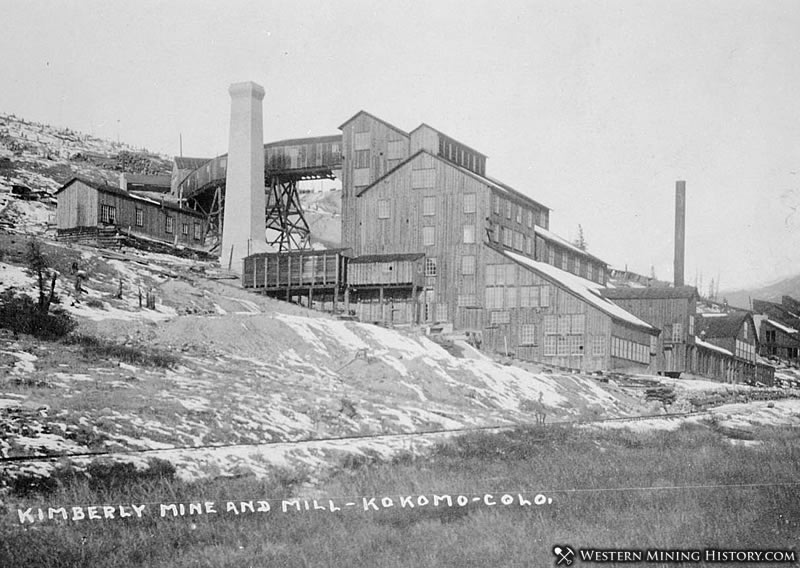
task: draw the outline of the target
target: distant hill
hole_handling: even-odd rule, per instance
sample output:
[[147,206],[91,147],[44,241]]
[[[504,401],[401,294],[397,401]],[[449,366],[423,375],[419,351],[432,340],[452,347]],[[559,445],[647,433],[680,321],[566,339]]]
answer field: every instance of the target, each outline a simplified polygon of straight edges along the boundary
[[750,299],[757,299],[769,301],[780,302],[782,296],[787,295],[800,300],[800,274],[794,276],[786,278],[774,283],[761,287],[748,289],[729,291],[723,291],[719,293],[719,298],[723,298],[727,300],[730,305],[750,309]]

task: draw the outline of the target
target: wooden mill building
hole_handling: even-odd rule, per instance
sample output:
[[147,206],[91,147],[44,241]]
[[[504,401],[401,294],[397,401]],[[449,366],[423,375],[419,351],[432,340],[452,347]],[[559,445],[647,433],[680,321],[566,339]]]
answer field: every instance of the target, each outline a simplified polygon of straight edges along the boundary
[[160,201],[140,196],[106,184],[76,177],[64,184],[56,193],[58,203],[56,216],[58,236],[63,239],[96,240],[119,234],[133,236],[191,248],[200,247],[204,244],[207,224],[205,216],[167,201]]
[[698,292],[693,286],[664,287],[630,287],[608,288],[602,290],[602,295],[636,316],[661,330],[656,350],[656,355],[652,371],[658,373],[676,377],[682,373],[690,371],[696,343],[695,332],[697,313]]
[[[608,264],[549,231],[550,208],[488,175],[486,155],[424,123],[409,133],[363,110],[342,124],[342,246],[350,251],[352,265],[358,266],[359,276],[350,271],[347,285],[352,310],[375,321],[438,323],[479,337],[483,347],[527,359],[578,369],[646,369],[651,365],[658,329],[603,298],[598,291],[607,281]],[[383,279],[397,269],[410,277],[395,279],[389,287]]]

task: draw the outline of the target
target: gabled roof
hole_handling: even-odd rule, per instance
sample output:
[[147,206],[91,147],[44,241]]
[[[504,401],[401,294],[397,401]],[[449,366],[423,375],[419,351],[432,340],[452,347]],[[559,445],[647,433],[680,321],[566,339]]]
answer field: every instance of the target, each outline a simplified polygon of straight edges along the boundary
[[607,266],[607,263],[603,260],[583,250],[556,234],[537,225],[538,226],[534,226],[534,232],[546,240],[559,244],[559,245],[569,249],[573,252],[597,261]]
[[373,119],[402,134],[406,137],[410,135],[405,131],[386,121],[370,113],[363,110],[360,110],[350,118],[340,125],[339,128],[341,131],[346,125],[359,116],[363,114]]
[[267,143],[263,144],[265,149],[274,147],[300,145],[310,143],[315,143],[342,142],[342,134],[335,134],[333,135],[328,135],[322,136],[287,139]]
[[705,338],[732,338],[738,336],[739,331],[746,320],[748,319],[752,322],[752,316],[746,312],[733,312],[728,314],[720,315],[698,314],[699,318],[700,335],[705,332]]
[[405,166],[422,154],[426,154],[454,169],[502,192],[511,193],[516,197],[522,200],[527,201],[540,208],[549,210],[549,208],[527,196],[511,188],[492,179],[478,174],[470,170],[452,162],[438,155],[423,149],[418,151],[378,178],[375,181],[358,192],[355,196],[359,197],[396,172],[401,168]]
[[171,202],[160,200],[156,200],[131,193],[106,183],[101,183],[81,177],[73,177],[53,194],[57,195],[75,182],[80,182],[100,192],[111,194],[136,201],[143,202],[199,218],[205,218],[205,215],[191,209],[183,208],[176,204]]
[[428,124],[423,122],[409,133],[410,136],[415,132],[421,128],[426,127],[434,131],[438,134],[453,141],[462,146],[466,148],[472,152],[481,156],[487,159],[487,156],[481,152],[476,150],[442,131],[433,127]]
[[631,300],[668,299],[690,299],[699,297],[697,290],[691,286],[682,286],[678,287],[655,287],[635,288],[631,287],[611,288],[602,289],[603,296],[609,299]]
[[198,168],[211,160],[207,158],[180,157],[176,156],[174,159],[175,164],[178,169],[182,169],[193,170]]
[[498,248],[487,243],[486,246],[524,267],[530,270],[559,287],[566,290],[607,315],[616,321],[639,329],[653,335],[657,335],[659,330],[628,312],[616,304],[604,298],[600,293],[602,286],[596,283],[564,271],[545,263],[533,260],[520,254]]

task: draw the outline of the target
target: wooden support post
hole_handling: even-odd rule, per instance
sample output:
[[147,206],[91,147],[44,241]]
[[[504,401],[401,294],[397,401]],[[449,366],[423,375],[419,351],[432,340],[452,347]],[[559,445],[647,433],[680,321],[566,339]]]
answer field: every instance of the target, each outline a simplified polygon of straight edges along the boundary
[[418,297],[417,288],[416,284],[413,284],[412,289],[412,323],[416,325],[420,324],[419,323],[418,304]]
[[313,309],[313,286],[310,286],[308,292],[308,305],[309,309]]
[[349,315],[350,311],[350,287],[346,285],[345,289],[344,298],[344,305],[345,315]]
[[291,268],[292,263],[291,262],[291,256],[287,256],[288,265],[287,270],[286,298],[286,301],[289,302],[291,301],[290,291],[291,285],[291,279],[292,275]]
[[333,294],[333,311],[334,315],[336,314],[338,306],[339,288],[338,283],[334,285]]
[[380,317],[380,321],[384,322],[386,321],[384,305],[384,288],[380,286],[379,291],[379,295]]

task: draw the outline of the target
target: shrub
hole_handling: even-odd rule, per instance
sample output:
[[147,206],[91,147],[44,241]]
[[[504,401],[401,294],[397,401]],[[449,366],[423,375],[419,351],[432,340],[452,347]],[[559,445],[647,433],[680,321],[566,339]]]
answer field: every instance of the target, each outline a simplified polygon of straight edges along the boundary
[[48,313],[41,310],[34,300],[25,295],[17,295],[13,289],[8,289],[0,293],[0,327],[12,330],[16,333],[26,333],[41,339],[57,339],[65,336],[75,329],[77,324],[70,314],[59,308],[54,309]]
[[126,345],[88,335],[76,334],[65,339],[68,344],[81,346],[85,357],[93,359],[113,359],[134,365],[151,366],[167,368],[175,365],[179,362],[180,358],[169,351],[140,345]]

